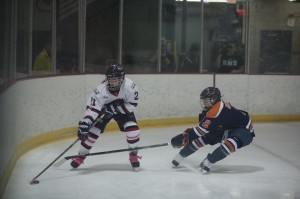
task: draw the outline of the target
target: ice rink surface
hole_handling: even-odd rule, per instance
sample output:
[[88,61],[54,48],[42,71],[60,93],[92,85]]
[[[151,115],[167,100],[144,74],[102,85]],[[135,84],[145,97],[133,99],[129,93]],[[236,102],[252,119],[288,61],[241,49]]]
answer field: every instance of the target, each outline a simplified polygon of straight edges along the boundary
[[[238,198],[249,199],[300,199],[300,123],[259,123],[254,124],[256,136],[249,146],[241,149],[221,161],[216,163],[209,174],[203,175],[198,171],[198,166],[208,153],[220,145],[206,146],[186,159],[179,167],[175,168],[171,165],[172,158],[180,151],[169,146],[140,150],[138,154],[142,156],[140,172],[133,172],[128,160],[128,152],[101,155],[88,157],[78,169],[71,169],[69,161],[57,168],[51,167],[38,178],[40,184],[32,185],[28,183],[70,145],[74,140],[61,141],[38,148],[26,154],[19,159],[4,192],[3,199],[131,199],[234,199]],[[141,129],[140,146],[169,142],[172,137],[180,133],[188,127],[179,126],[169,128]],[[90,152],[95,152],[127,148],[125,137],[124,133],[103,133]],[[79,147],[79,142],[64,155],[76,155]]]

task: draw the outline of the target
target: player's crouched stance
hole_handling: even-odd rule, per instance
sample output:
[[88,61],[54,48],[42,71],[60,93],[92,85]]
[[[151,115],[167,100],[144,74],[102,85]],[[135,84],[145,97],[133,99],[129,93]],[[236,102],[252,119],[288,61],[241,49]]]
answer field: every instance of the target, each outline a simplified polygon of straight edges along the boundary
[[203,173],[209,172],[213,164],[223,159],[237,150],[250,144],[255,135],[251,120],[248,113],[245,111],[239,110],[230,105],[230,103],[226,103],[221,100],[221,93],[219,89],[214,87],[208,87],[201,92],[200,97],[201,103],[203,110],[201,114],[199,114],[199,125],[195,127],[187,129],[182,133],[172,138],[171,143],[174,148],[179,148],[183,147],[180,151],[178,155],[174,158],[172,162],[174,166],[178,166],[184,159],[195,152],[200,148],[208,144],[213,145],[220,143],[222,144],[212,152],[208,154],[206,158],[200,163],[200,171]]
[[[138,103],[138,91],[135,83],[131,80],[125,77],[124,67],[121,65],[111,65],[107,67],[106,78],[94,91],[90,96],[87,102],[87,108],[83,119],[79,123],[77,134],[81,141],[81,145],[78,154],[83,155],[88,154],[89,152],[101,133],[103,133],[108,122],[112,119],[116,121],[121,131],[126,133],[126,137],[128,144],[128,148],[133,149],[138,148],[139,138],[139,128],[133,111]],[[129,160],[134,170],[136,170],[140,165],[139,159],[142,158],[137,155],[138,151],[134,150],[129,153]],[[71,166],[75,168],[79,167],[83,162],[85,158],[84,155],[76,158],[71,162]]]

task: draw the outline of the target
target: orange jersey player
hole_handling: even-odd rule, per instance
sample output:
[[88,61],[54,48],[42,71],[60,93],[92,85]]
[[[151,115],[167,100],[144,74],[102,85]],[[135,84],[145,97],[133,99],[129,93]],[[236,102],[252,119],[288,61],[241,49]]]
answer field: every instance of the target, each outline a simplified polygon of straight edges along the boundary
[[172,163],[177,166],[187,157],[195,152],[200,148],[208,144],[213,145],[220,143],[222,144],[212,152],[208,154],[206,158],[201,162],[200,167],[201,172],[205,173],[209,171],[213,164],[225,158],[232,153],[241,148],[250,144],[255,135],[251,120],[248,113],[246,111],[238,110],[229,103],[226,103],[221,100],[221,93],[219,89],[214,87],[208,87],[201,92],[200,97],[203,110],[199,117],[199,125],[187,129],[182,133],[176,136],[171,139],[172,146],[175,148],[182,148],[177,156],[173,159]]

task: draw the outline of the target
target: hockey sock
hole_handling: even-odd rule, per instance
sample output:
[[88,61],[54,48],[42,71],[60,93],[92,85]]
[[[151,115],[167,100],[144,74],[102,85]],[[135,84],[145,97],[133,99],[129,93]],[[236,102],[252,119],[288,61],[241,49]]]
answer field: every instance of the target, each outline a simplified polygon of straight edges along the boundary
[[225,147],[221,146],[216,149],[210,154],[210,152],[207,156],[207,160],[208,158],[209,162],[214,163],[223,159],[229,155],[229,153],[227,153],[227,151],[223,148]]
[[191,144],[189,144],[182,149],[181,150],[179,153],[182,157],[186,157],[192,154],[198,150],[199,149],[197,149]]
[[228,139],[224,141],[224,143],[214,151],[213,152],[212,154],[208,154],[207,159],[212,163],[214,163],[223,159],[227,156],[236,151],[240,142],[239,141],[238,139],[232,138],[228,138]]
[[93,127],[89,130],[88,137],[84,142],[82,142],[79,150],[79,154],[82,155],[89,153],[90,150],[96,141],[98,139],[101,132],[101,130],[97,128]]
[[206,145],[206,141],[204,136],[202,136],[200,137],[195,139],[182,149],[179,154],[184,157],[186,157],[197,151],[198,149]]
[[[128,147],[133,149],[137,147],[140,139],[139,136],[139,128],[136,123],[133,122],[129,122],[124,125],[125,126],[126,138],[128,145]],[[126,126],[127,125],[129,126]]]

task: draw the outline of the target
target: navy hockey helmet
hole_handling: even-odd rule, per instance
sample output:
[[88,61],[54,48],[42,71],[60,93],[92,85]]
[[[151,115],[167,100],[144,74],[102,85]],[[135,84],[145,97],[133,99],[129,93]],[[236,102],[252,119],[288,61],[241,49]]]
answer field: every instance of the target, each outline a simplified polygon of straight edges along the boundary
[[200,99],[201,105],[204,110],[208,110],[215,104],[219,101],[221,100],[221,93],[219,89],[215,87],[207,87],[202,91],[200,95]]
[[123,66],[122,65],[115,64],[108,66],[108,67],[106,71],[106,79],[108,83],[108,89],[111,91],[118,91],[120,88],[124,79],[125,75],[125,71]]

